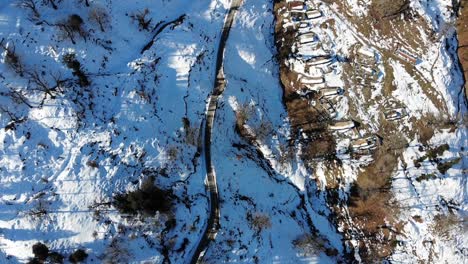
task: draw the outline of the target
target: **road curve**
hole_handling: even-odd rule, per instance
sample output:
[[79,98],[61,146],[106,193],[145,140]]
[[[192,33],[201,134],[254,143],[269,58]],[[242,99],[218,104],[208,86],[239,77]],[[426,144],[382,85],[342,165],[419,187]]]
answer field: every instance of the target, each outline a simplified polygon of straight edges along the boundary
[[203,259],[206,251],[210,242],[215,239],[219,229],[220,212],[219,205],[219,198],[215,170],[212,164],[211,155],[211,148],[212,130],[216,113],[219,96],[224,92],[226,85],[223,68],[225,47],[229,34],[231,28],[234,21],[235,15],[243,0],[233,0],[226,16],[222,30],[222,34],[219,43],[216,61],[216,78],[211,95],[209,96],[208,107],[206,114],[206,120],[204,128],[204,141],[203,145],[207,175],[206,186],[209,192],[209,217],[201,239],[200,240],[192,256],[190,263],[193,264],[200,263]]

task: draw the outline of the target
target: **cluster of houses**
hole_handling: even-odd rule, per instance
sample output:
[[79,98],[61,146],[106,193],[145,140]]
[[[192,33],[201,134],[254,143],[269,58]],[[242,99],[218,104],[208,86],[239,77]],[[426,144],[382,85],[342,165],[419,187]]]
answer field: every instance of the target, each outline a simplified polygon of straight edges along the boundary
[[[302,95],[307,96],[308,93],[313,92],[319,95],[318,105],[328,113],[330,122],[327,129],[337,132],[341,134],[350,131],[354,131],[350,145],[353,153],[364,155],[371,154],[373,150],[377,148],[380,140],[376,135],[371,135],[361,136],[356,127],[357,123],[352,120],[334,120],[338,115],[334,103],[338,97],[343,96],[345,90],[341,87],[336,87],[328,85],[325,77],[334,71],[336,60],[331,54],[328,54],[322,49],[319,35],[312,29],[318,26],[324,14],[309,0],[286,0],[287,10],[282,14],[283,18],[283,30],[286,32],[294,32],[294,41],[291,48],[292,53],[289,57],[285,64],[293,72],[297,74],[299,87],[297,87],[297,92]],[[356,57],[353,61],[354,70],[358,73],[355,81],[360,89],[373,89],[375,82],[380,78],[377,65],[376,54],[373,50],[361,45],[355,45],[353,48],[353,53]],[[391,121],[397,120],[406,116],[406,111],[403,109],[392,109],[384,112],[384,116],[386,120]],[[310,103],[317,107],[317,99]]]

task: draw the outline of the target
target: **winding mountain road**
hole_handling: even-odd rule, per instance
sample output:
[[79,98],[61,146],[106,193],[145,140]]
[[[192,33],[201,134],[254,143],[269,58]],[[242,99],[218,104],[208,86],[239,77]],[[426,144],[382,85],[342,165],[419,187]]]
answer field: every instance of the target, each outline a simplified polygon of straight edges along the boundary
[[200,240],[189,263],[194,264],[202,262],[203,259],[210,242],[216,238],[220,225],[220,217],[219,198],[215,170],[211,158],[212,131],[218,103],[219,96],[224,92],[226,85],[223,68],[224,64],[224,56],[225,46],[236,14],[238,9],[242,4],[244,0],[233,0],[226,16],[225,19],[219,44],[216,61],[216,78],[212,92],[209,98],[204,129],[204,141],[203,146],[207,177],[206,186],[209,192],[209,199],[210,203],[209,208],[209,217],[201,239]]

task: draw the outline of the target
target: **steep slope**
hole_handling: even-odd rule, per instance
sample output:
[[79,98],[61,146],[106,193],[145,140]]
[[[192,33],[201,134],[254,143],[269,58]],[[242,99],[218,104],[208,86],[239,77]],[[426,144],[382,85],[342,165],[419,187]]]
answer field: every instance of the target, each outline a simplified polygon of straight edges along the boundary
[[[292,136],[296,142],[295,149],[302,154],[302,158],[326,198],[325,202],[332,210],[336,223],[340,227],[347,242],[348,258],[369,263],[385,260],[406,261],[442,261],[449,257],[455,262],[463,259],[462,249],[467,243],[463,236],[449,235],[455,241],[453,245],[439,235],[437,228],[441,221],[451,222],[455,231],[461,229],[466,212],[466,181],[462,175],[466,166],[466,151],[459,147],[466,145],[466,101],[461,88],[463,84],[456,54],[457,46],[453,25],[456,18],[451,6],[442,1],[350,1],[291,1],[278,1],[275,8],[277,21],[276,32],[285,102],[292,124],[296,129]],[[446,187],[434,187],[435,181]]]

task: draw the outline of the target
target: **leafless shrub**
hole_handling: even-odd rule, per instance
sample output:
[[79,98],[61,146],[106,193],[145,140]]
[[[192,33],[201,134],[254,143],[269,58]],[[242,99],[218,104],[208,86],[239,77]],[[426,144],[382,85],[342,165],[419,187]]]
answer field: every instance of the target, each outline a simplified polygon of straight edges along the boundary
[[7,87],[9,90],[5,95],[9,96],[12,100],[14,103],[18,104],[18,105],[23,103],[30,108],[34,108],[33,107],[28,101],[24,93],[25,93],[24,91],[20,89],[16,89],[12,87],[8,87],[7,85]]
[[40,18],[40,14],[37,9],[36,2],[36,0],[20,0],[17,4],[18,7],[26,9],[31,11],[32,13],[31,20],[33,20],[34,21],[39,19]]
[[256,137],[256,139],[260,141],[264,141],[271,135],[273,131],[273,127],[271,122],[267,120],[263,119],[262,119],[259,124],[260,125],[254,126],[254,133]]
[[246,102],[242,104],[239,104],[238,108],[236,112],[237,123],[243,125],[244,124],[251,118],[254,113],[255,110],[253,105],[249,104],[250,103]]
[[99,25],[101,31],[104,32],[105,32],[105,28],[107,28],[110,22],[108,14],[106,10],[102,8],[98,7],[95,7],[91,9],[89,13],[89,20]]
[[254,229],[258,232],[259,232],[265,229],[271,228],[271,223],[270,219],[268,215],[257,212],[255,213],[249,217],[250,223],[253,228]]
[[178,147],[172,146],[170,146],[167,150],[167,155],[169,160],[172,161],[176,160],[178,156],[179,152],[177,148]]
[[294,161],[295,156],[295,152],[293,147],[287,143],[283,143],[279,145],[279,163],[282,167],[286,167],[285,166],[293,161]]
[[305,234],[301,235],[296,239],[292,242],[295,248],[296,247],[305,256],[309,256],[314,255],[324,250],[324,245],[325,243],[323,239],[319,237],[315,236],[311,234]]
[[42,199],[38,199],[31,210],[28,213],[28,215],[34,219],[40,219],[47,215],[48,214],[49,206],[49,202]]
[[104,253],[103,259],[103,263],[107,264],[114,263],[127,263],[129,259],[129,253],[126,247],[120,238],[114,238],[106,249]]
[[132,19],[132,20],[137,22],[139,27],[139,28],[140,31],[144,30],[149,31],[149,27],[150,27],[152,20],[150,17],[148,20],[147,16],[149,15],[149,11],[147,8],[142,11],[136,13],[130,16]]
[[43,3],[47,5],[49,4],[51,5],[53,9],[57,10],[58,8],[57,3],[63,1],[61,0],[43,0]]
[[4,62],[8,67],[21,76],[23,76],[24,72],[24,67],[18,55],[15,51],[15,47],[12,45],[8,45],[3,38],[0,42],[0,46],[5,52],[4,58]]
[[63,93],[63,87],[66,81],[62,79],[60,74],[55,74],[51,73],[48,75],[44,72],[40,72],[36,70],[26,73],[29,80],[34,86],[31,90],[39,91],[44,93],[44,98],[41,105],[49,95],[53,100],[57,94]]
[[7,127],[5,127],[5,131],[6,130],[14,129],[14,124],[22,120],[18,117],[16,115],[12,110],[10,110],[4,106],[2,105],[0,105],[0,114],[5,114],[9,116],[12,123],[11,124],[13,125],[7,125]]
[[442,214],[437,215],[434,217],[434,221],[431,227],[432,232],[442,239],[449,240],[452,238],[453,233],[455,233],[460,229],[462,221],[458,218],[456,214],[450,213],[446,215]]
[[183,120],[184,130],[184,140],[186,144],[192,145],[197,147],[200,143],[199,137],[200,135],[200,131],[199,127],[195,125],[191,125],[191,123],[189,119],[188,118],[184,118]]

